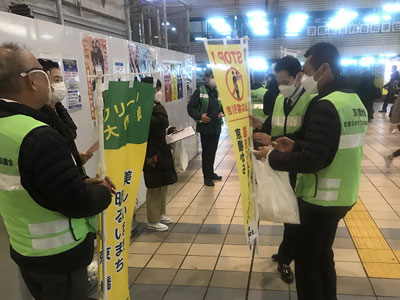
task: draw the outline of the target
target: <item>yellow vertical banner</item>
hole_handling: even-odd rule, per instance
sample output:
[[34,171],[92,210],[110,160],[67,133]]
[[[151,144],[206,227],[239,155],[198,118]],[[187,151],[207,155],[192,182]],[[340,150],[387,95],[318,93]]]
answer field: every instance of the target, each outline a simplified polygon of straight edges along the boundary
[[258,236],[258,228],[254,210],[253,190],[252,179],[252,166],[250,149],[251,137],[251,132],[249,116],[249,93],[248,76],[244,48],[242,44],[208,45],[206,42],[206,48],[217,86],[218,92],[221,100],[234,149],[239,176],[242,202],[245,231],[249,248],[252,249],[252,243]]
[[[104,150],[106,170],[106,174],[112,179],[116,186],[116,193],[106,211],[106,249],[102,249],[102,242],[98,239],[97,245],[99,264],[99,287],[101,292],[104,284],[107,291],[108,300],[130,300],[128,276],[128,255],[130,243],[131,227],[139,184],[141,178],[147,145],[148,135],[153,106],[153,102],[155,90],[151,84],[138,82],[134,84],[133,88],[129,88],[129,82],[109,82],[109,88],[104,94]],[[107,275],[104,280],[102,264],[107,263]]]

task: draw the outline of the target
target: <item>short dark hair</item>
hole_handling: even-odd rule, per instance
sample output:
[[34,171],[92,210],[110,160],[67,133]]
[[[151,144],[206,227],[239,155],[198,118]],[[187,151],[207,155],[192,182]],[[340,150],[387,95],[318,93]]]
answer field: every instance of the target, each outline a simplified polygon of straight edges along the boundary
[[162,85],[161,81],[158,79],[157,80],[156,87],[157,89],[161,89]]
[[26,59],[24,58],[23,54],[25,50],[25,47],[17,43],[8,42],[1,45],[0,48],[0,97],[12,94],[16,94],[21,91],[22,83],[22,78],[20,74],[27,71]]
[[296,77],[299,72],[300,72],[302,68],[300,63],[297,59],[292,56],[287,56],[283,58],[276,64],[275,69],[274,69],[276,73],[282,71],[287,71],[289,75],[289,76]]
[[47,72],[51,72],[52,69],[60,69],[60,67],[58,63],[49,59],[38,59],[38,61],[42,66],[44,71]]
[[212,69],[207,69],[204,74],[205,76],[205,78],[211,78],[209,77],[213,76],[213,72]]
[[305,56],[307,58],[311,56],[310,62],[316,72],[320,68],[322,64],[327,63],[330,67],[334,75],[336,76],[340,75],[340,55],[336,47],[330,43],[324,42],[315,44],[306,51]]

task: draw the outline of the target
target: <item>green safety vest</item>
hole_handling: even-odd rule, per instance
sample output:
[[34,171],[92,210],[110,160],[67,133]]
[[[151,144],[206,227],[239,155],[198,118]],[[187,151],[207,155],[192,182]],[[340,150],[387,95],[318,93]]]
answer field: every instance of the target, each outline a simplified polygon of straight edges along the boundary
[[[200,87],[200,102],[199,111],[203,114],[208,112],[209,98],[209,96],[205,86],[204,85]],[[222,108],[222,104],[220,98],[218,94],[218,105],[220,111]],[[221,123],[222,125],[223,121],[221,118]]]
[[263,87],[261,87],[255,90],[251,90],[251,96],[252,114],[253,116],[258,118],[263,122],[265,121],[267,117],[264,113],[263,110],[263,103],[264,95],[269,90]]
[[368,119],[366,110],[358,96],[354,93],[346,93],[336,91],[318,101],[330,101],[335,107],[339,115],[341,124],[341,135],[338,150],[331,164],[326,168],[315,173],[301,174],[297,175],[296,195],[305,201],[312,204],[326,207],[333,206],[351,206],[356,203],[360,181],[364,139],[368,124]]
[[294,105],[294,106],[290,113],[286,117],[284,110],[284,96],[280,93],[278,96],[275,103],[271,123],[271,136],[274,137],[281,136],[295,132],[301,127],[305,113],[306,113],[308,106],[312,99],[316,96],[315,94],[311,95],[306,92],[304,92]]
[[28,116],[22,115],[14,115],[12,116],[0,118],[0,139],[1,143],[0,152],[0,212],[2,216],[9,235],[12,248],[22,256],[37,257],[49,256],[64,252],[75,247],[84,241],[88,233],[97,231],[98,221],[98,216],[88,218],[74,219],[69,219],[58,212],[49,210],[41,206],[34,201],[22,185],[19,170],[19,154],[21,145],[24,139],[33,129],[47,125]]

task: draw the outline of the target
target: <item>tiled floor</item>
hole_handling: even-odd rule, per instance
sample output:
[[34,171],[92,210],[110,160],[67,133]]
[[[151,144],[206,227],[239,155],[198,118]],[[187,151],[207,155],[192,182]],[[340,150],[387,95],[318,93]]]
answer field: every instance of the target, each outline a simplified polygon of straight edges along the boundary
[[[134,300],[172,300],[189,299],[224,300],[241,300],[245,298],[251,260],[244,235],[238,178],[231,142],[225,133],[221,138],[217,159],[217,173],[224,176],[224,181],[211,188],[202,186],[201,161],[199,157],[192,161],[186,173],[181,175],[178,183],[170,188],[169,193],[170,200],[167,209],[168,215],[174,218],[174,223],[168,232],[162,233],[149,232],[145,229],[146,213],[145,207],[140,208],[137,213],[140,233],[134,237],[130,250],[129,270],[132,296]],[[390,169],[386,169],[383,157],[387,153],[400,147],[400,133],[390,134],[387,116],[375,112],[375,119],[369,127],[362,164],[362,173],[360,192],[360,203],[345,220],[341,222],[334,245],[338,285],[339,300],[400,300],[400,159],[396,161]],[[297,299],[294,285],[287,285],[281,279],[271,258],[281,241],[283,228],[281,224],[261,222],[259,244],[259,252],[255,258],[248,299],[272,299],[276,300]]]

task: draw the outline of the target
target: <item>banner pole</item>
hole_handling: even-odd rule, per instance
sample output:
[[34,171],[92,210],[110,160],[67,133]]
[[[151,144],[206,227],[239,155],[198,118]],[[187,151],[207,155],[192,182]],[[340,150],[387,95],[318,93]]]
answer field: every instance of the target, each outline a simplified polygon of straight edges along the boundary
[[[98,75],[96,77],[96,91],[95,95],[98,121],[98,127],[99,149],[99,161],[98,165],[99,173],[100,178],[104,179],[106,166],[105,167],[104,148],[104,102],[102,92],[102,82],[104,77],[101,70],[97,70]],[[102,254],[103,252],[102,267],[103,281],[102,292],[103,300],[108,300],[107,283],[107,249],[106,251],[107,243],[106,218],[105,211],[102,211],[101,216],[101,230],[100,235],[102,243]]]

